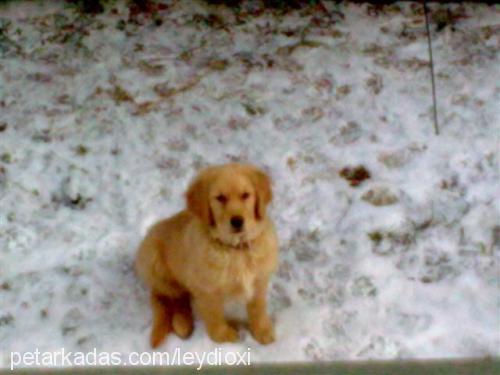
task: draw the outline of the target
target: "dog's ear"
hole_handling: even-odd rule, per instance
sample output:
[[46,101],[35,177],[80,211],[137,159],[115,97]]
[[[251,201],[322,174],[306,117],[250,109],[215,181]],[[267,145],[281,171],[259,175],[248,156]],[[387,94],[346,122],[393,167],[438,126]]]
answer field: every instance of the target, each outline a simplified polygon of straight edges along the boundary
[[253,184],[256,192],[255,215],[256,219],[260,220],[265,217],[266,213],[266,208],[272,199],[271,179],[266,173],[259,169],[254,167],[249,167],[248,173]]
[[196,177],[190,185],[187,191],[186,195],[187,209],[194,214],[207,225],[215,226],[215,222],[209,201],[209,187],[211,180],[211,174],[209,170],[205,170]]

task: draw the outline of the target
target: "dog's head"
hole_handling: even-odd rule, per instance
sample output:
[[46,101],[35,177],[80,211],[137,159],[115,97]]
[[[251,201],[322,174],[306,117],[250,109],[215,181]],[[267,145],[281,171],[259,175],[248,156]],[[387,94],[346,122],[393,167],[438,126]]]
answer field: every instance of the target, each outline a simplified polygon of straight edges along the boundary
[[253,239],[258,236],[262,230],[266,215],[266,208],[272,198],[271,184],[270,179],[262,170],[250,165],[234,163],[207,168],[198,175],[191,184],[186,194],[188,210],[197,216],[209,229],[212,236],[229,245],[237,245]]

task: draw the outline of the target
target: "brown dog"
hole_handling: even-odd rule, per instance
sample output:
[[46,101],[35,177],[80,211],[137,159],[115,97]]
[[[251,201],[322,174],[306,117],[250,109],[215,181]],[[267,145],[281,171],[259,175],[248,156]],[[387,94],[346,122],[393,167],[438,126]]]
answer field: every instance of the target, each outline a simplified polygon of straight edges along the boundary
[[277,237],[272,223],[266,214],[266,207],[272,198],[270,179],[265,173],[253,166],[234,163],[207,168],[198,175],[189,187],[187,194],[187,209],[170,218],[159,222],[151,228],[139,248],[136,261],[137,272],[151,289],[151,303],[153,311],[153,323],[150,342],[156,348],[172,330],[181,338],[189,337],[193,329],[193,320],[190,303],[196,308],[204,322],[209,335],[215,342],[233,342],[239,339],[238,331],[225,320],[223,303],[237,299],[246,303],[250,331],[257,341],[264,344],[274,341],[274,329],[266,308],[266,296],[269,279],[277,265],[278,249]]

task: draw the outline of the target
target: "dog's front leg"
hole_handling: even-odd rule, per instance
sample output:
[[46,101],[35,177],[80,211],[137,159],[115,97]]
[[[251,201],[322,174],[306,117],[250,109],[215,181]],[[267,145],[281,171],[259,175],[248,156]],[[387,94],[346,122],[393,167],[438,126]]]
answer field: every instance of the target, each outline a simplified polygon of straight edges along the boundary
[[212,340],[216,342],[235,342],[239,340],[239,335],[237,330],[229,325],[226,320],[224,314],[224,299],[220,296],[212,294],[200,294],[195,296],[194,300],[197,310],[200,314],[205,324],[208,333]]
[[261,344],[269,344],[275,340],[275,335],[272,321],[267,312],[267,305],[266,298],[267,294],[268,278],[264,278],[256,280],[254,294],[247,304],[247,314],[248,314],[250,330],[254,338]]

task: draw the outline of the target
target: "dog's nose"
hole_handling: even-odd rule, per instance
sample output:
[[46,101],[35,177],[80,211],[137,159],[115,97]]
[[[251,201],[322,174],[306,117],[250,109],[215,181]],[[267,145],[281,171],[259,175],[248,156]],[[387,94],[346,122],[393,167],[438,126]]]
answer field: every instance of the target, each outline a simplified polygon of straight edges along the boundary
[[239,216],[233,216],[230,220],[231,226],[236,230],[241,230],[244,224],[244,220],[243,217]]

